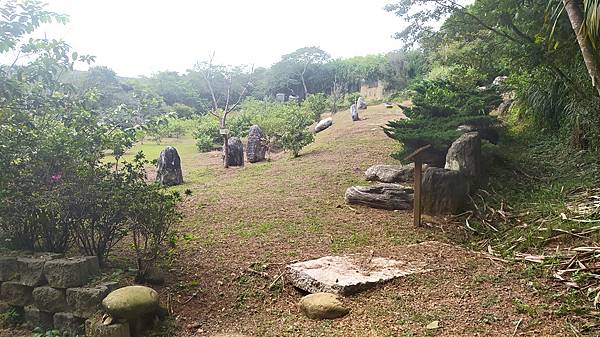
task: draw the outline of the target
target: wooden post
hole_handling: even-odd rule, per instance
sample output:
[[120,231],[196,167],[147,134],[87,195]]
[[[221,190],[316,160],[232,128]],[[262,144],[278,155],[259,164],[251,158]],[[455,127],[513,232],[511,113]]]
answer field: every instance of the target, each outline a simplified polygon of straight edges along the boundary
[[417,227],[421,226],[421,198],[422,176],[422,163],[420,159],[417,159],[414,163],[414,212],[413,210],[414,218],[414,225]]

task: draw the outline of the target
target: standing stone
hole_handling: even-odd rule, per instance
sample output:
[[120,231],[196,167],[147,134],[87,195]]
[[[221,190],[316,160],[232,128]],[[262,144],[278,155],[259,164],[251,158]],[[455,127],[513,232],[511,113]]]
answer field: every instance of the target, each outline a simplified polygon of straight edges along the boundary
[[359,97],[356,104],[358,109],[362,110],[367,109],[367,104],[365,100],[361,97]]
[[351,107],[351,112],[352,120],[354,121],[358,121],[359,119],[358,110],[356,104],[352,104]]
[[303,313],[308,317],[312,319],[334,319],[342,317],[349,313],[349,309],[345,307],[336,295],[329,293],[314,293],[316,294],[311,294],[304,297],[300,300],[300,307]]
[[59,331],[62,335],[69,336],[79,336],[85,333],[84,323],[84,319],[75,316],[71,313],[62,312],[54,313],[53,320],[54,329]]
[[161,152],[158,160],[157,167],[157,176],[156,180],[160,183],[167,186],[172,186],[179,185],[183,183],[183,179],[181,165],[181,161],[177,151],[174,147],[168,146]]
[[42,311],[37,308],[33,306],[26,306],[24,309],[24,319],[27,326],[31,328],[35,328],[38,327],[44,330],[53,329],[53,314],[49,312]]
[[243,145],[241,141],[238,137],[232,137],[228,139],[228,155],[226,159],[229,166],[244,166],[244,152]]
[[468,177],[476,181],[481,177],[481,139],[478,132],[469,132],[462,135],[453,143],[448,151],[446,158],[445,169],[462,172]]
[[0,289],[0,298],[6,302],[11,305],[18,306],[24,306],[28,305],[32,303],[32,288],[28,286],[22,284],[18,282],[12,282],[2,282]]
[[328,118],[321,120],[315,127],[315,133],[318,133],[330,127],[333,123],[333,121],[331,117],[328,117]]
[[44,267],[44,274],[50,286],[57,288],[67,288],[78,287],[84,285],[93,277],[100,273],[100,269],[98,259],[96,256],[86,256],[88,257],[71,258],[59,259],[48,261]]
[[265,138],[264,134],[258,125],[252,125],[249,131],[247,150],[247,154],[246,154],[248,162],[253,163],[259,162],[265,160],[265,156],[267,148],[264,143]]
[[74,315],[78,317],[87,318],[92,316],[101,309],[100,305],[102,301],[107,295],[109,292],[107,287],[101,285],[96,287],[74,288],[70,288],[66,290],[67,303],[72,309]]
[[423,212],[430,215],[451,214],[455,214],[464,208],[469,192],[469,180],[462,172],[443,169],[444,168],[428,167],[424,174],[422,185],[422,202]]
[[355,186],[348,188],[345,194],[345,199],[348,204],[352,204],[361,205],[369,207],[390,210],[406,210],[412,208],[414,193],[412,189],[395,184],[387,184],[382,183],[371,186]]
[[59,312],[68,311],[68,307],[66,299],[66,291],[63,289],[58,289],[46,286],[33,289],[32,295],[33,299],[33,303],[41,310],[48,312]]

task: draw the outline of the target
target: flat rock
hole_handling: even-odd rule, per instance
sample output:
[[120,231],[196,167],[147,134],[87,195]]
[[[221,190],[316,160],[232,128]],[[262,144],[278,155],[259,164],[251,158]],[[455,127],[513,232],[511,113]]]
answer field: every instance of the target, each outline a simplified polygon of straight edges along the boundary
[[286,267],[287,275],[293,285],[303,290],[313,293],[324,292],[343,295],[349,295],[388,281],[411,274],[427,272],[426,263],[415,262],[411,263],[379,257],[371,257],[366,255],[354,254],[343,256],[328,256],[317,259],[291,264]]
[[414,163],[406,165],[376,165],[372,166],[366,170],[365,174],[367,181],[376,181],[384,183],[396,183],[413,182]]
[[345,199],[348,204],[362,205],[369,207],[390,210],[405,210],[412,209],[414,194],[412,188],[396,184],[379,183],[372,186],[353,186],[347,189],[345,195]]
[[302,298],[299,304],[302,311],[306,316],[312,319],[334,319],[342,317],[348,314],[351,311],[343,305],[338,296],[330,293],[317,293],[313,294],[310,294]]

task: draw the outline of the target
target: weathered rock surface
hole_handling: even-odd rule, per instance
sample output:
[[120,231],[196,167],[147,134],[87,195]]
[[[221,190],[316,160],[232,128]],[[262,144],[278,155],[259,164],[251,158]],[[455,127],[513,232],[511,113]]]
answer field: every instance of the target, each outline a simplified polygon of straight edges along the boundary
[[63,289],[58,289],[46,286],[38,287],[33,289],[32,295],[35,306],[41,310],[48,312],[64,312],[68,311],[68,305],[66,299],[66,291]]
[[61,335],[68,336],[77,336],[85,334],[84,319],[75,316],[71,313],[62,312],[54,313],[53,319],[54,329],[60,331]]
[[424,263],[409,263],[402,261],[356,254],[344,256],[328,256],[317,259],[291,264],[286,267],[286,276],[295,287],[312,293],[325,292],[343,295],[352,294],[393,279],[416,273],[427,272]]
[[17,257],[17,270],[18,268],[19,281],[21,284],[33,287],[44,284],[46,282],[45,278],[43,274],[43,269],[46,262],[47,258],[41,258]]
[[142,286],[130,286],[118,289],[112,292],[102,301],[102,305],[106,312],[116,318],[135,319],[158,310],[159,302],[158,293],[154,290],[150,288]]
[[315,132],[318,133],[330,127],[333,123],[333,118],[332,120],[331,116],[320,121],[315,127]]
[[363,109],[367,109],[367,104],[365,100],[361,97],[359,97],[356,104],[358,109],[365,110]]
[[100,303],[109,293],[107,286],[100,285],[95,287],[89,287],[71,288],[67,289],[66,294],[67,302],[75,316],[83,318],[88,318],[92,316],[101,309]]
[[18,271],[18,266],[16,257],[0,257],[0,282],[9,281],[13,281],[18,278],[17,269]]
[[130,327],[128,323],[116,323],[108,325],[105,325],[101,322],[97,320],[92,318],[85,321],[85,332],[87,337],[131,337]]
[[395,184],[390,184],[381,183],[371,186],[354,186],[347,189],[345,195],[345,199],[347,203],[375,208],[391,210],[404,210],[413,208],[412,207],[414,197],[412,188],[410,188]]
[[468,177],[474,180],[480,179],[481,173],[481,139],[478,132],[470,132],[462,135],[452,144],[447,154],[446,159],[445,169],[462,172]]
[[265,142],[265,136],[264,134],[258,125],[253,125],[249,131],[248,137],[247,154],[246,154],[248,162],[253,163],[264,161],[267,149]]
[[428,167],[424,174],[422,185],[422,200],[423,212],[430,215],[449,214],[455,214],[463,209],[469,194],[470,186],[469,180],[462,172],[433,167]]
[[351,111],[351,116],[353,121],[358,121],[359,119],[358,110],[356,104],[352,104],[350,109]]
[[86,256],[88,257],[71,258],[59,259],[48,261],[44,266],[44,274],[50,286],[57,288],[67,288],[78,287],[84,285],[93,277],[100,273],[99,263],[97,257],[93,256]]
[[25,323],[28,327],[32,329],[38,327],[44,330],[51,329],[53,328],[53,314],[48,312],[44,312],[33,306],[26,306],[24,309],[24,319]]
[[226,159],[229,166],[244,166],[244,152],[243,145],[241,141],[238,137],[232,137],[228,139],[228,154]]
[[314,294],[310,294],[304,297],[300,301],[300,307],[303,313],[308,317],[312,319],[334,319],[342,317],[348,314],[350,310],[346,308],[336,295],[329,293],[316,293]]
[[[371,166],[365,173],[367,181],[376,181],[386,183],[396,183],[411,182],[413,181],[414,167],[414,163],[411,163],[407,165],[377,165]],[[426,168],[427,164],[422,166]]]
[[168,146],[160,153],[159,158],[157,164],[157,175],[156,180],[163,185],[172,186],[179,185],[183,183],[183,177],[181,165],[181,160],[179,155],[177,151],[174,147]]
[[32,303],[32,287],[27,286],[22,284],[18,282],[9,281],[1,284],[0,289],[0,298],[9,304],[16,306],[24,306],[28,305]]

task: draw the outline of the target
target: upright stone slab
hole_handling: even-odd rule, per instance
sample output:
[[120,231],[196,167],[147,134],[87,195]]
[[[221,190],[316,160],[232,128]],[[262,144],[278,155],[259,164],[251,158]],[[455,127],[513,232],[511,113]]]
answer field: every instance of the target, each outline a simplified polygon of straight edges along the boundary
[[75,316],[71,313],[63,312],[54,313],[53,320],[54,329],[59,331],[62,335],[69,336],[79,336],[85,334],[84,319]]
[[108,287],[99,285],[101,286],[92,287],[70,288],[66,291],[67,302],[75,316],[83,318],[88,318],[92,316],[101,309],[101,302],[109,294]]
[[100,273],[99,263],[97,257],[93,256],[87,256],[89,257],[69,258],[52,260],[47,262],[44,267],[44,275],[51,287],[60,288],[67,288],[78,287],[84,285],[92,278]]
[[469,193],[470,186],[469,179],[460,171],[454,171],[441,168],[429,167],[424,174],[422,184],[422,201],[423,213],[431,215],[456,214],[464,209]]
[[238,137],[232,137],[228,139],[228,154],[226,159],[229,166],[244,166],[244,152],[243,145],[241,141]]
[[33,306],[26,306],[24,309],[24,319],[25,323],[29,328],[33,329],[37,327],[41,328],[44,330],[48,330],[53,328],[53,313],[43,311]]
[[358,109],[365,110],[363,109],[367,109],[367,104],[365,100],[361,97],[359,97],[356,104]]
[[27,286],[22,284],[19,282],[8,281],[10,282],[3,282],[0,287],[0,298],[6,302],[11,305],[24,307],[32,303],[32,287]]
[[264,134],[258,125],[253,125],[249,131],[248,137],[247,154],[246,154],[248,162],[253,163],[264,161],[266,153],[267,148],[264,142],[265,138]]
[[179,185],[183,183],[183,177],[181,165],[181,160],[176,149],[174,147],[168,146],[160,153],[159,158],[157,164],[157,175],[156,180],[163,185],[168,186],[172,186]]
[[18,257],[17,260],[19,278],[19,282],[24,285],[31,287],[42,285],[46,283],[46,280],[43,274],[44,266],[48,258],[41,257],[37,258],[31,257]]
[[68,311],[68,307],[66,299],[66,293],[65,289],[60,289],[54,288],[47,286],[39,287],[33,289],[32,295],[35,306],[41,310],[48,312],[63,312]]
[[354,121],[358,121],[359,119],[358,110],[356,104],[352,104],[350,108],[352,120]]
[[481,177],[481,139],[478,132],[469,132],[462,135],[455,141],[453,143],[447,153],[446,160],[445,169],[456,171],[460,171],[473,180],[476,181]]
[[425,267],[425,263],[411,263],[378,257],[357,254],[344,256],[328,256],[313,260],[295,263],[286,267],[287,277],[294,286],[308,292],[315,293],[324,292],[345,295],[349,295],[363,290],[375,285],[397,278],[416,273],[429,272]]
[[354,186],[347,189],[345,195],[345,199],[348,204],[360,205],[375,208],[390,210],[404,210],[411,209],[413,204],[414,194],[412,188],[408,188],[397,184],[387,184],[381,183],[371,186]]

